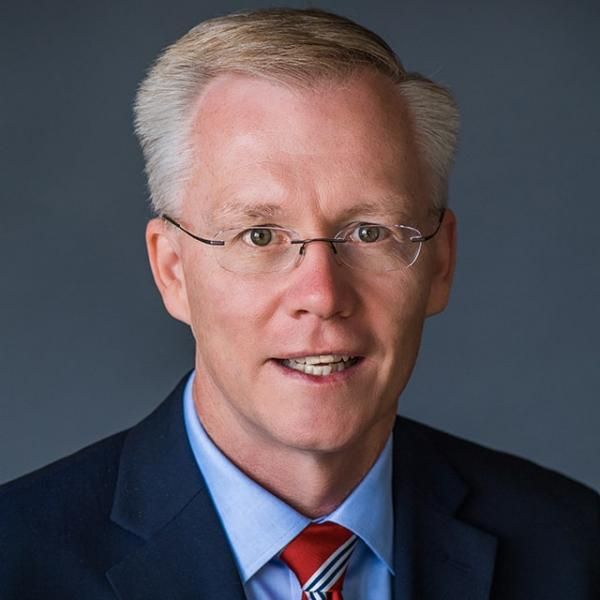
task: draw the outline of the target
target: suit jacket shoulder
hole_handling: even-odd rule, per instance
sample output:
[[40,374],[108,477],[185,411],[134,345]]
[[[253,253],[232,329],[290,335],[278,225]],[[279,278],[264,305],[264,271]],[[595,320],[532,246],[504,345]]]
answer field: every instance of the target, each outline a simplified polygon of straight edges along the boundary
[[518,457],[490,449],[404,418],[398,418],[395,435],[397,448],[395,454],[398,467],[409,473],[404,480],[413,481],[414,495],[437,511],[451,512],[455,519],[493,537],[496,544],[493,579],[489,594],[494,598],[600,598],[600,496],[593,490],[560,474]]
[[[79,586],[76,578],[90,571],[104,571],[120,557],[119,549],[129,536],[113,524],[109,518],[117,477],[118,460],[126,433],[119,433],[79,451],[72,455],[0,487],[0,597],[9,599],[48,598],[70,598],[80,591],[80,597],[103,597],[101,588],[108,588],[108,582],[100,580],[93,592],[88,586],[89,581]],[[75,578],[72,582],[65,581],[65,573]],[[120,538],[114,543],[105,544],[112,537]]]
[[543,467],[531,461],[506,452],[498,451],[453,435],[404,417],[398,417],[397,426],[401,435],[405,432],[430,441],[442,457],[448,460],[461,476],[472,485],[476,485],[482,495],[508,499],[512,496],[518,503],[542,503],[548,508],[552,507],[566,518],[572,519],[573,524],[600,525],[600,495],[593,489],[554,470]]
[[155,411],[134,427],[96,443],[48,466],[0,487],[0,599],[5,600],[179,600],[213,598],[243,599],[243,591],[228,544],[188,443],[182,413],[182,396],[187,375]]

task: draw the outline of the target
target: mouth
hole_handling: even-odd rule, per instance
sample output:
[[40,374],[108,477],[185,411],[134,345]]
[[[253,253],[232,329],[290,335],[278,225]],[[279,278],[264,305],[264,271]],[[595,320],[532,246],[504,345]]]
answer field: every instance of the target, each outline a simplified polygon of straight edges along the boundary
[[341,372],[355,365],[360,361],[360,357],[356,356],[335,354],[319,355],[312,355],[297,357],[286,359],[277,359],[278,362],[285,367],[299,372],[308,375],[319,377],[325,377],[335,373]]

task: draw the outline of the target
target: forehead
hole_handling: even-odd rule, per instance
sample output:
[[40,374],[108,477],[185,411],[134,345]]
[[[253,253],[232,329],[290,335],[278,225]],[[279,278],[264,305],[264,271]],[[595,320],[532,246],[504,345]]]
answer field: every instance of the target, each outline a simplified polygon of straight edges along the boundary
[[320,210],[325,215],[361,208],[388,208],[397,204],[401,208],[418,201],[424,192],[424,179],[408,111],[395,86],[380,74],[362,71],[341,82],[321,82],[310,88],[294,88],[262,79],[233,75],[220,76],[210,83],[196,105],[191,137],[192,167],[184,199],[184,210],[211,219],[244,214],[287,214]]

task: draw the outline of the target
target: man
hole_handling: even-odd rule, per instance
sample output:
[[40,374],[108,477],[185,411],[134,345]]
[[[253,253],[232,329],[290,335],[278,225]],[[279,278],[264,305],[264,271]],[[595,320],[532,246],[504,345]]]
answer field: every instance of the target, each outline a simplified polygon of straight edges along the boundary
[[230,16],[200,24],[164,53],[141,86],[136,105],[136,125],[145,155],[155,217],[148,225],[146,238],[153,276],[169,314],[190,325],[196,341],[195,369],[154,413],[138,425],[3,488],[0,497],[0,590],[7,599],[325,599],[545,599],[593,600],[600,593],[599,497],[593,491],[520,459],[494,452],[396,416],[396,404],[414,365],[425,318],[443,310],[448,302],[455,257],[455,216],[446,206],[447,179],[456,140],[457,110],[448,92],[419,75],[407,73],[381,38],[345,19],[319,11],[271,10]]

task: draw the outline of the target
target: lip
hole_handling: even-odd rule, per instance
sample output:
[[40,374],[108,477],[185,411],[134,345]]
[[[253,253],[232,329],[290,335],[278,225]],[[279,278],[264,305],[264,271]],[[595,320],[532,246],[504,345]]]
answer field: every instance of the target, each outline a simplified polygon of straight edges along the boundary
[[330,355],[349,356],[356,358],[363,358],[360,352],[344,349],[341,350],[337,349],[335,350],[327,349],[318,351],[312,350],[283,355],[271,358],[274,360],[278,361],[285,360],[290,360],[312,356]]
[[[279,371],[283,375],[301,382],[315,384],[333,384],[345,381],[352,377],[364,362],[364,357],[347,353],[356,359],[355,363],[341,371],[332,372],[328,375],[314,375],[305,373],[288,367],[283,364],[283,360],[286,360],[308,356],[313,356],[317,354],[296,354],[284,359],[274,358],[268,361],[276,367]],[[333,351],[326,354],[334,354]],[[337,352],[335,354],[342,354]]]

